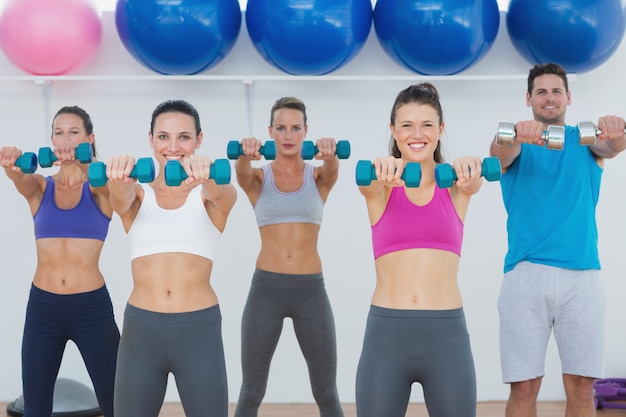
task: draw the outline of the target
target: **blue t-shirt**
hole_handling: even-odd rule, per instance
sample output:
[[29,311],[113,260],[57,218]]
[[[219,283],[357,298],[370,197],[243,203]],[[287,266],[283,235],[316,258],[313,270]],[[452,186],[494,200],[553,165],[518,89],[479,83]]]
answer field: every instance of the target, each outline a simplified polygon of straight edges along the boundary
[[535,145],[523,144],[520,155],[502,176],[501,183],[504,204],[507,211],[508,251],[505,258],[504,273],[512,270],[518,262],[524,261],[570,269],[600,269],[598,250],[598,237],[596,221],[596,207],[599,195],[602,171],[589,147],[579,145],[578,127],[566,126],[563,151],[552,150]]

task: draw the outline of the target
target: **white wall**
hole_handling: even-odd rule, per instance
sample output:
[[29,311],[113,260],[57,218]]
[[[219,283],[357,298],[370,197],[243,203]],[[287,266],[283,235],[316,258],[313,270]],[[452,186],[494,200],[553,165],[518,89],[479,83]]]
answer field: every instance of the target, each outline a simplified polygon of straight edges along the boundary
[[[271,104],[282,95],[302,97],[308,107],[311,140],[324,135],[351,140],[353,155],[341,164],[339,180],[326,205],[320,243],[327,288],[334,309],[338,346],[338,385],[342,402],[353,402],[355,372],[375,276],[365,204],[353,181],[356,161],[387,154],[389,112],[396,93],[411,83],[427,78],[401,69],[384,54],[372,32],[364,50],[347,66],[331,76],[389,76],[389,80],[303,80],[296,77],[253,82],[250,125],[254,134],[265,140]],[[153,108],[164,99],[183,98],[196,105],[201,115],[206,139],[201,151],[214,158],[225,157],[226,141],[249,135],[248,93],[243,81],[211,81],[206,75],[285,75],[263,61],[251,45],[244,26],[235,48],[220,65],[193,80],[151,79],[155,75],[130,57],[116,35],[113,12],[104,12],[104,42],[94,61],[77,75],[127,76],[145,75],[147,79],[53,79],[50,102],[44,100],[44,88],[0,56],[0,112],[3,116],[1,145],[16,145],[27,151],[49,144],[49,118],[60,106],[76,104],[88,110],[93,117],[100,157],[104,160],[115,154],[152,155],[146,137]],[[496,302],[506,246],[505,215],[498,183],[486,183],[472,203],[467,219],[460,278],[477,371],[479,400],[504,400],[509,392],[500,375]],[[433,78],[440,90],[447,130],[446,147],[449,158],[470,154],[484,157],[499,121],[529,118],[531,113],[524,104],[525,78],[530,65],[513,51],[502,19],[496,44],[482,62],[459,76]],[[0,176],[2,227],[0,238],[0,263],[2,267],[0,299],[0,401],[10,401],[21,395],[20,349],[25,307],[35,262],[32,222],[25,202],[4,175]],[[240,319],[260,243],[252,209],[241,191],[221,243],[212,281],[220,297],[231,401],[236,401],[241,379],[239,359]],[[622,358],[626,341],[620,308],[626,288],[624,280],[626,222],[623,217],[625,165],[622,156],[607,162],[598,215],[603,276],[608,295],[607,376],[626,377],[626,361]],[[573,102],[568,113],[570,124],[610,113],[625,116],[623,69],[626,65],[626,48],[623,44],[614,56],[599,69],[573,77],[571,84]],[[305,366],[290,325],[287,321],[272,365],[266,402],[313,402]],[[127,237],[115,216],[101,261],[120,326],[131,283]],[[551,344],[541,400],[563,399],[558,357]],[[59,375],[91,384],[74,344],[69,344]],[[179,400],[172,380],[165,400]],[[412,400],[421,401],[420,388],[416,387]],[[509,79],[498,79],[498,75],[510,75]]]

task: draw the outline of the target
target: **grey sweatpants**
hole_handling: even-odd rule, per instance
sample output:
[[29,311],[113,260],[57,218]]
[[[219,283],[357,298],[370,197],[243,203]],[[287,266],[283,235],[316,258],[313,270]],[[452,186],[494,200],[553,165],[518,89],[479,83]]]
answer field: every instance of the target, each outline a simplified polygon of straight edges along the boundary
[[157,417],[163,403],[169,372],[174,375],[184,412],[187,417],[226,417],[228,413],[228,397],[226,371],[221,331],[221,313],[218,305],[202,310],[180,313],[161,313],[144,310],[127,304],[124,316],[123,330],[118,353],[114,400],[115,417]]
[[307,364],[314,397],[319,408],[321,417],[343,417],[336,386],[336,345],[334,321],[322,274],[300,275],[282,274],[256,270],[254,274],[242,320],[242,385],[239,399],[234,417],[256,417],[266,389],[271,360],[276,348],[283,326],[283,320],[287,317],[292,319],[296,336]]
[[358,417],[404,417],[409,401],[412,384],[416,382],[422,385],[429,417],[475,417],[477,400],[475,368],[463,310],[399,310],[370,306],[362,352],[357,370],[356,391],[356,409]]

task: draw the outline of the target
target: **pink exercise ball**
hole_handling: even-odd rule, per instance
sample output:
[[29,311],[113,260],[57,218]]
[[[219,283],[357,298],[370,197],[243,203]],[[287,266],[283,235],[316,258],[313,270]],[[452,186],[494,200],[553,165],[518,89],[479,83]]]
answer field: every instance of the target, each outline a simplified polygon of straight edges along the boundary
[[74,71],[89,62],[98,50],[102,37],[102,23],[98,10],[90,0],[9,0],[0,16],[0,48],[13,64],[26,72],[37,75],[61,75]]

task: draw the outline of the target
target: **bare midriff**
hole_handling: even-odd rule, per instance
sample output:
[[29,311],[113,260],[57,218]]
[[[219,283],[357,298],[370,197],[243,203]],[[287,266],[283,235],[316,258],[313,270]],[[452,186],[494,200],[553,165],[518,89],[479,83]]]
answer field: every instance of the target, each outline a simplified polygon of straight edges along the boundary
[[457,278],[459,263],[459,257],[454,253],[446,251],[433,249],[407,249],[383,255],[375,261],[377,276],[376,286],[372,299],[372,304],[381,307],[396,309],[419,310],[439,310],[454,309],[462,307],[462,298],[458,287]]
[[134,259],[131,264],[134,286],[128,302],[135,307],[155,312],[172,313],[195,311],[211,307],[218,303],[218,299],[210,283],[210,278],[213,262],[207,258],[186,253],[164,253],[145,256]]
[[264,226],[260,228],[260,232],[262,244],[256,265],[257,269],[286,274],[313,274],[322,272],[322,266],[317,247],[320,225],[308,223],[282,223],[280,224]]
[[62,238],[45,238],[36,240],[37,260],[37,265],[33,280],[35,287],[45,291],[57,294],[77,294],[97,290],[105,284],[104,278],[99,268],[99,259],[101,250],[104,242],[96,239]]

